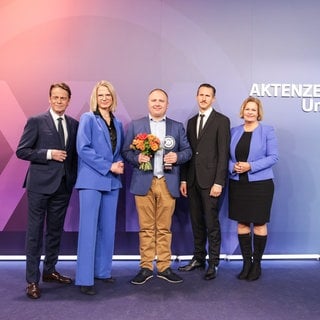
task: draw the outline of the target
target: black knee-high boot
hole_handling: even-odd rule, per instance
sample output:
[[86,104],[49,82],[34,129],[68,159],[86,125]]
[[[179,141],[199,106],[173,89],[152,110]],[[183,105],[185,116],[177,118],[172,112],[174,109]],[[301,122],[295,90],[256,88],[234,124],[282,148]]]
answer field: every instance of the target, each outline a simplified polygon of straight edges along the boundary
[[248,281],[253,281],[258,279],[261,275],[261,260],[265,249],[267,238],[267,234],[266,236],[262,236],[254,234],[253,247],[254,247],[253,258],[253,263],[247,278]]
[[238,238],[241,252],[243,257],[243,267],[241,272],[237,275],[238,279],[242,280],[246,279],[248,275],[252,265],[252,245],[251,234],[249,233],[247,234],[238,234]]

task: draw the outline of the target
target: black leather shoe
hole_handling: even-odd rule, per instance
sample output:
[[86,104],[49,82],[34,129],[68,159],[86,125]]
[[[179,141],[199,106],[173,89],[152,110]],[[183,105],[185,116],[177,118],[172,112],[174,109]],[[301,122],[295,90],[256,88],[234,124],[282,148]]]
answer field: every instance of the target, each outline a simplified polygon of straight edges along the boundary
[[179,267],[178,270],[180,271],[184,271],[186,272],[191,271],[195,269],[200,268],[204,269],[205,267],[205,262],[201,262],[195,259],[192,259],[187,265]]
[[213,265],[209,265],[209,267],[208,267],[204,277],[205,280],[211,280],[216,278],[217,272],[217,268]]
[[80,286],[80,292],[87,295],[95,295],[96,293],[95,288],[94,290],[94,286]]
[[42,282],[55,282],[65,284],[70,284],[72,283],[72,279],[68,277],[66,277],[60,274],[56,271],[55,271],[50,274],[43,274],[42,280],[44,281]]
[[41,297],[41,294],[40,289],[37,283],[29,283],[26,289],[26,293],[29,298],[33,299],[37,299]]
[[106,283],[115,283],[116,281],[116,279],[112,277],[106,278],[101,278],[95,277],[95,279],[102,281]]

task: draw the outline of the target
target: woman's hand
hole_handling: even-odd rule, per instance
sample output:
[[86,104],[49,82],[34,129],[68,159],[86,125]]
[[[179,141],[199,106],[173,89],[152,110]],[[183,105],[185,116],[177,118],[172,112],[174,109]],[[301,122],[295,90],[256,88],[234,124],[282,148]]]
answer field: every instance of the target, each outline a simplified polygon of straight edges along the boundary
[[112,163],[110,171],[115,174],[123,174],[124,172],[124,163],[121,161],[116,162]]
[[239,174],[244,173],[251,170],[251,166],[250,166],[249,162],[237,162],[234,167],[234,171]]

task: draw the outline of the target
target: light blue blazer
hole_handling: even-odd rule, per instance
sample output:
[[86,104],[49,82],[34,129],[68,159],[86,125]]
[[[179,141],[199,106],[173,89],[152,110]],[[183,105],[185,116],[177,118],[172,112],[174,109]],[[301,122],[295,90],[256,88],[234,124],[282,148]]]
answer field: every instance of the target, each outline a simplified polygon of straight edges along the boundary
[[[274,177],[272,167],[278,160],[278,147],[274,127],[259,123],[258,127],[253,131],[251,140],[249,153],[247,161],[250,163],[251,169],[248,173],[248,177],[249,181],[257,181],[271,179]],[[239,174],[233,172],[234,165],[237,161],[235,155],[235,149],[244,131],[244,126],[240,125],[231,129],[230,157],[229,162],[229,178],[235,180],[239,180]]]
[[110,169],[113,162],[116,162],[123,159],[120,153],[123,141],[123,128],[121,123],[115,117],[113,120],[117,134],[117,144],[114,154],[112,148],[111,141],[107,127],[104,121],[100,116],[96,115],[92,112],[88,112],[81,115],[77,137],[78,167],[78,174],[75,188],[80,189],[90,189],[104,191],[109,191],[121,188],[122,186],[120,176],[111,173]]

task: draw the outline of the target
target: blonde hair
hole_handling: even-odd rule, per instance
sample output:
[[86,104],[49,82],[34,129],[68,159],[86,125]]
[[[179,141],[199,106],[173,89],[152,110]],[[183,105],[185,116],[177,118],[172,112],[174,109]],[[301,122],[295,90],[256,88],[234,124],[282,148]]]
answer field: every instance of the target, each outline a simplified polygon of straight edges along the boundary
[[95,112],[97,109],[98,104],[97,101],[97,92],[99,87],[106,87],[109,91],[112,97],[112,104],[110,108],[111,113],[112,112],[115,112],[117,104],[117,99],[115,90],[112,84],[109,82],[105,80],[100,80],[95,86],[92,91],[90,101],[90,111]]
[[258,110],[257,109],[258,113],[257,120],[260,121],[263,119],[263,109],[261,100],[255,97],[250,96],[244,100],[240,108],[240,118],[244,118],[244,110],[248,102],[253,102],[257,104]]

